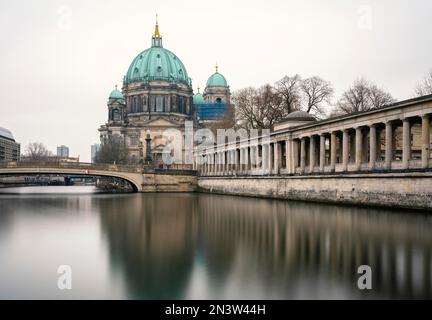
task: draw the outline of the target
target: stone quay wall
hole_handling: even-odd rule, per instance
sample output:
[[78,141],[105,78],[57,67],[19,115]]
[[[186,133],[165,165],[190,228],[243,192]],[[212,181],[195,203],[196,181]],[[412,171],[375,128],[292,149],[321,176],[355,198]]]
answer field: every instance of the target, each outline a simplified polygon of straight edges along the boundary
[[413,172],[411,173],[395,173],[347,174],[306,176],[278,177],[202,177],[198,179],[198,191],[223,194],[293,200],[345,204],[367,206],[376,206],[428,210],[432,210],[432,172]]

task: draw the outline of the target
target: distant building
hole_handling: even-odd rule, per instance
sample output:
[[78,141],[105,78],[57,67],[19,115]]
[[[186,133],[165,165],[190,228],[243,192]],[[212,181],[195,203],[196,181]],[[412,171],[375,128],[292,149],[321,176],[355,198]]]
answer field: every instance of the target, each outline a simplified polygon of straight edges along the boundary
[[62,158],[69,158],[69,148],[67,146],[61,145],[63,146],[58,146],[57,149],[57,157]]
[[96,158],[97,154],[100,150],[101,146],[100,144],[93,144],[91,147],[91,162],[94,163],[96,162]]
[[8,130],[4,128],[0,127],[0,161],[19,161],[20,159],[20,144],[16,142],[11,132]]
[[229,86],[226,79],[222,74],[218,72],[218,66],[216,66],[216,71],[208,80],[203,94],[200,93],[198,87],[198,93],[193,96],[193,104],[196,111],[196,117],[199,124],[206,126],[212,123],[216,123],[224,118],[224,117],[231,107],[231,95]]

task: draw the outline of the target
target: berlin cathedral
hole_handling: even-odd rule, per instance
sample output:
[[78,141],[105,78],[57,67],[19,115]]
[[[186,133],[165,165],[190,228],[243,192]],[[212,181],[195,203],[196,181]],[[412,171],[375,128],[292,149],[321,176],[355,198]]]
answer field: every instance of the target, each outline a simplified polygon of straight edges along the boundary
[[[219,72],[216,65],[216,72],[209,77],[203,95],[199,91],[194,95],[191,80],[183,63],[174,53],[164,48],[157,20],[151,43],[151,47],[138,54],[129,67],[123,81],[122,91],[116,89],[111,92],[108,101],[108,122],[99,128],[101,143],[106,143],[111,136],[117,135],[123,139],[128,152],[131,163],[142,163],[144,155],[151,154],[152,161],[157,165],[161,165],[163,151],[168,142],[162,133],[169,129],[177,129],[184,134],[185,126],[185,121],[193,121],[195,128],[207,126],[205,125],[219,120],[231,106],[230,97],[230,89],[224,76]],[[150,145],[150,150],[145,149]]]

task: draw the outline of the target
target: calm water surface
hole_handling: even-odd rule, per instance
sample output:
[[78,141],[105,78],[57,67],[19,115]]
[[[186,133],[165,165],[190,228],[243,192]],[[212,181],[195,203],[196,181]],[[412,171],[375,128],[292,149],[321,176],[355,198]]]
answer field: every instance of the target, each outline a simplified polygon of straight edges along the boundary
[[[35,187],[31,188],[0,189],[0,299],[32,298],[77,299],[322,299],[431,298],[432,216],[405,211],[393,211],[203,194],[123,194],[117,195],[91,193],[92,187]],[[357,268],[361,265],[371,265],[373,273],[373,290],[364,293],[357,288]],[[72,269],[72,290],[60,291],[57,286],[59,265],[69,265]]]

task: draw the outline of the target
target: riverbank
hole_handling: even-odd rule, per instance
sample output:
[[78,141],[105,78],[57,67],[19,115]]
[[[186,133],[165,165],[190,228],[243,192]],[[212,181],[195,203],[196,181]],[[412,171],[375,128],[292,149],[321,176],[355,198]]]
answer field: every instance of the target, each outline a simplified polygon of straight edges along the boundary
[[432,173],[388,173],[384,174],[352,174],[321,176],[258,177],[199,177],[198,182],[198,191],[202,192],[255,197],[315,202],[381,207],[426,210],[432,209]]

